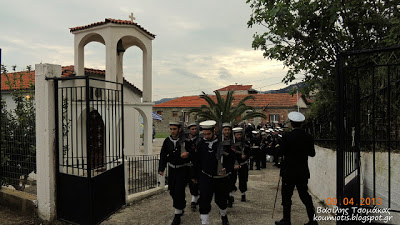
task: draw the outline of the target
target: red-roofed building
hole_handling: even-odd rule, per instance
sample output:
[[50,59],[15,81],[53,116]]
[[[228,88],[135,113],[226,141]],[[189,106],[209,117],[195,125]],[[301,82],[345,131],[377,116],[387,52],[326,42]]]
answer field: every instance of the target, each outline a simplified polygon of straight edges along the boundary
[[228,91],[235,91],[234,95],[243,95],[252,94],[256,94],[257,92],[256,90],[252,89],[252,85],[242,85],[234,84],[236,85],[231,85],[221,88],[215,91],[219,91],[222,95],[226,95]]
[[[34,90],[35,84],[35,71],[34,70],[30,71],[13,72],[5,74],[1,74],[1,86],[2,98],[5,100],[8,110],[11,110],[15,108],[15,104],[10,93],[15,90],[27,90],[27,94],[29,89]],[[85,68],[85,75],[97,78],[104,79],[105,75],[105,71],[103,70],[89,68]],[[124,87],[125,87],[134,94],[140,97],[142,96],[142,91],[134,85],[128,81],[124,79]],[[71,66],[66,66],[62,67],[62,77],[75,76],[74,71],[74,66],[70,65]]]
[[[287,114],[292,111],[297,111],[298,105],[301,112],[305,113],[309,107],[310,102],[304,96],[300,95],[297,101],[297,95],[291,95],[287,93],[279,93],[277,94],[251,94],[256,98],[253,100],[248,100],[246,104],[254,107],[258,112],[262,112],[266,115],[268,119],[264,120],[260,118],[255,118],[254,121],[250,121],[257,125],[260,122],[264,123],[268,122],[277,124],[278,123],[284,123],[287,119]],[[187,113],[194,108],[198,108],[202,105],[207,105],[206,101],[198,96],[185,96],[178,98],[153,106],[153,112],[155,112],[163,117],[163,121],[159,121],[155,123],[157,132],[168,132],[168,125],[169,121],[184,121],[185,125],[194,122],[194,116]],[[234,94],[235,98],[233,102],[234,106],[248,94]],[[215,94],[211,96],[211,98],[216,100]],[[218,90],[224,91],[224,88]],[[227,88],[232,87],[231,86],[225,87]],[[230,88],[225,90],[231,90]]]

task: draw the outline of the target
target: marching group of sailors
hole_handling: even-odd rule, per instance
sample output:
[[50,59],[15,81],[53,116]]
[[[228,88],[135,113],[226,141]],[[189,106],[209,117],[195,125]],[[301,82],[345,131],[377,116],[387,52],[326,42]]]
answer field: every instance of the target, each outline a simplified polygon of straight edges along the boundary
[[[253,170],[254,164],[256,170],[266,168],[267,156],[274,159],[274,166],[281,167],[280,160],[284,153],[281,147],[286,145],[282,142],[283,129],[279,127],[263,126],[256,128],[251,124],[240,124],[233,126],[229,123],[224,123],[218,127],[219,136],[216,132],[217,121],[208,120],[198,124],[193,123],[187,126],[188,132],[185,136],[180,122],[169,122],[170,136],[165,139],[161,148],[158,174],[163,175],[168,165],[168,188],[173,201],[175,212],[172,225],[179,225],[186,206],[186,198],[185,189],[188,183],[192,197],[191,202],[191,210],[196,212],[199,205],[201,224],[209,224],[209,214],[211,210],[212,197],[219,208],[219,212],[223,225],[228,225],[227,208],[233,207],[234,199],[234,194],[237,190],[236,184],[239,179],[239,189],[242,203],[246,201],[246,195],[249,170]],[[290,213],[291,197],[296,182],[288,188],[283,197],[284,217],[281,221],[277,221],[276,224],[290,224]],[[314,213],[311,199],[306,188],[307,184],[302,180],[302,193],[298,192],[306,199],[307,213]],[[289,180],[283,178],[282,195],[283,195],[285,184]],[[311,217],[308,224],[316,224]],[[313,154],[307,152],[307,157]]]

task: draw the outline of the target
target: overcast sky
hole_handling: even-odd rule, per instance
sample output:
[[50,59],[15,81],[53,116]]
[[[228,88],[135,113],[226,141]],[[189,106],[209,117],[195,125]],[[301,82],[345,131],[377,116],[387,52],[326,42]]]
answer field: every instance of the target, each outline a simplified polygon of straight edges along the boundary
[[[99,0],[73,0],[65,1],[43,0],[24,0],[20,1],[0,1],[0,47],[2,51],[2,62],[11,70],[11,65],[18,65],[17,70],[22,70],[28,65],[34,65],[41,62],[46,63],[59,64],[63,66],[73,65],[73,34],[69,33],[69,28],[99,22],[109,18],[129,20],[129,16],[132,11],[136,18],[135,22],[157,36],[153,41],[153,100],[157,100],[167,97],[178,97],[186,95],[197,95],[204,91],[208,93],[225,86],[232,84],[250,84],[257,90],[263,91],[277,89],[286,86],[281,81],[287,71],[281,62],[264,59],[261,51],[252,49],[251,44],[253,34],[257,31],[265,31],[260,27],[251,29],[247,28],[247,22],[251,14],[251,10],[244,0],[115,0],[111,1]],[[124,53],[124,78],[142,89],[142,67],[141,50],[136,47],[131,47]],[[105,48],[101,43],[93,42],[85,46],[85,68],[105,69]]]

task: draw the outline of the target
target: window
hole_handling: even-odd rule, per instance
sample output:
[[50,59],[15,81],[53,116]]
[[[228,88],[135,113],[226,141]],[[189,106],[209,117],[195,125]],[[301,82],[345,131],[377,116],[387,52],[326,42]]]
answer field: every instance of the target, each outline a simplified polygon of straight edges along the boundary
[[162,115],[162,111],[157,111],[158,116],[159,115]]
[[185,112],[183,112],[183,118],[184,122],[187,122],[185,123],[189,122],[189,113]]
[[278,123],[279,121],[279,114],[271,114],[269,115],[270,119],[269,117],[270,121],[271,122]]
[[178,113],[176,112],[172,112],[173,117],[177,117],[178,115]]

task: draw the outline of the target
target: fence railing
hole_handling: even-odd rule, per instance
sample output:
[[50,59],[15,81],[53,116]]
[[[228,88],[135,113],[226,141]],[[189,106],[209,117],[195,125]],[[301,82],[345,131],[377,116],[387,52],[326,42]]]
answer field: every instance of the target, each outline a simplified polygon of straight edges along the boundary
[[[140,155],[138,156],[126,156],[126,162],[128,169],[127,175],[128,177],[128,190],[129,194],[137,193],[158,187],[160,185],[159,180],[158,168],[160,157],[159,155]],[[168,167],[165,172],[165,182],[167,182]]]
[[2,136],[2,142],[1,151],[2,155],[1,159],[2,169],[0,176],[1,176],[1,185],[6,186],[10,186],[20,191],[28,192],[32,194],[36,194],[36,146],[34,130],[30,131],[25,127],[19,126],[6,131],[6,135]]

